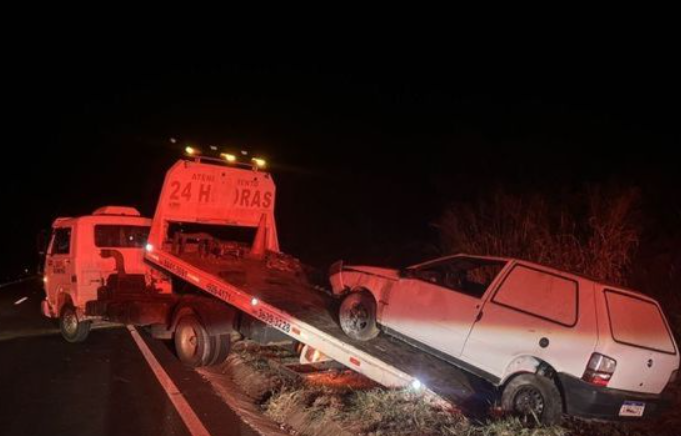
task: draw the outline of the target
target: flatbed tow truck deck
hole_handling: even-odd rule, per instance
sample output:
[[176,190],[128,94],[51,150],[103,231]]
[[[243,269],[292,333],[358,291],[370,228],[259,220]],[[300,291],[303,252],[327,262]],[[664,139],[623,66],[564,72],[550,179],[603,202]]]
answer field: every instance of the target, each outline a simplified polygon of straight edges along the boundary
[[274,269],[267,266],[267,261],[244,258],[228,258],[202,255],[197,252],[187,252],[177,255],[160,250],[146,255],[148,260],[222,300],[234,306],[344,365],[385,386],[392,387],[414,387],[453,402],[464,409],[477,410],[486,405],[494,388],[484,381],[447,362],[426,353],[402,341],[384,334],[367,343],[350,339],[341,329],[335,316],[337,300],[308,283],[301,273]]

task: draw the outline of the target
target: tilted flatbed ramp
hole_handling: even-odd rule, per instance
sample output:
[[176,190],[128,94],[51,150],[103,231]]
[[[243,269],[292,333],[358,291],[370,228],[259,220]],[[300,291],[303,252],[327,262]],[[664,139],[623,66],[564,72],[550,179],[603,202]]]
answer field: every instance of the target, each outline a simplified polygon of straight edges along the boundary
[[490,389],[482,380],[449,363],[428,354],[404,342],[383,334],[368,342],[355,341],[344,334],[336,319],[334,307],[336,303],[332,297],[315,289],[303,278],[290,271],[283,271],[268,267],[264,260],[227,259],[190,253],[175,255],[165,251],[159,250],[145,255],[150,262],[264,322],[295,339],[316,349],[338,362],[387,387],[407,387],[418,379],[427,390],[464,408],[479,408],[481,402],[486,401],[485,388]]

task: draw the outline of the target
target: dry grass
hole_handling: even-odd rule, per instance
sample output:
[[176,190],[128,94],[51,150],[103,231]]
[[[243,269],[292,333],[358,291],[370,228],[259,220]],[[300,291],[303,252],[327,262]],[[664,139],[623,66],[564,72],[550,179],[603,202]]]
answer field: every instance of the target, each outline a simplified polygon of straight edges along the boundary
[[[490,417],[485,423],[473,422],[459,413],[457,409],[445,406],[410,390],[393,390],[375,387],[369,382],[364,389],[354,389],[352,384],[332,384],[327,386],[308,382],[306,377],[293,378],[271,363],[271,358],[286,356],[286,351],[279,352],[271,347],[260,347],[251,343],[239,343],[229,361],[229,366],[235,380],[262,410],[266,416],[290,430],[292,434],[310,436],[334,435],[341,436],[413,436],[447,435],[452,436],[614,436],[676,435],[675,429],[681,428],[680,415],[673,409],[656,421],[629,425],[567,419],[563,426],[544,427],[522,422],[515,418],[502,416]],[[677,398],[681,399],[681,392],[677,392]]]
[[473,204],[452,204],[435,224],[440,233],[442,249],[447,253],[463,252],[471,254],[504,256],[524,259],[618,283],[626,283],[634,253],[638,245],[640,230],[635,217],[639,195],[637,190],[593,187],[578,195],[566,195],[560,199],[539,195],[519,195],[499,190]]

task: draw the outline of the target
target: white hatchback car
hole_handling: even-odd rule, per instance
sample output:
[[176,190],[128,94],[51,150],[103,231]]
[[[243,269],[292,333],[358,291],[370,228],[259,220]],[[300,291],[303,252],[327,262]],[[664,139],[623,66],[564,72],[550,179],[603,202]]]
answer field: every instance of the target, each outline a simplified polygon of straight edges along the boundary
[[359,340],[369,340],[379,334],[379,329],[473,373],[501,388],[501,405],[506,410],[523,414],[534,414],[546,423],[557,422],[563,413],[586,417],[612,419],[650,416],[659,408],[665,388],[676,378],[679,366],[678,348],[660,306],[654,299],[636,292],[526,261],[504,258],[456,255],[431,261],[401,270],[344,265],[340,262],[332,266],[330,279],[335,295],[344,296],[339,315],[342,330],[350,337]]

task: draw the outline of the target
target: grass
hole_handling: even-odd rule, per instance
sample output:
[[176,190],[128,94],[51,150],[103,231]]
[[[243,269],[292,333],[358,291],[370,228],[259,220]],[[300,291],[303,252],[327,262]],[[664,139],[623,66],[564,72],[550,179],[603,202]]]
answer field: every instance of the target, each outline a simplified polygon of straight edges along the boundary
[[[232,364],[238,368],[238,375],[235,379],[254,399],[266,416],[298,435],[307,436],[335,435],[342,436],[417,436],[445,435],[454,436],[658,436],[675,435],[681,426],[681,391],[676,391],[676,405],[657,420],[633,424],[621,424],[602,422],[592,422],[569,418],[560,426],[547,427],[508,416],[492,416],[484,422],[476,422],[468,419],[456,409],[409,390],[393,390],[377,387],[370,383],[339,383],[326,386],[317,382],[308,383],[306,377],[292,377],[271,363],[270,357],[287,357],[287,352],[251,344],[236,346]],[[352,386],[367,386],[361,389]]]

